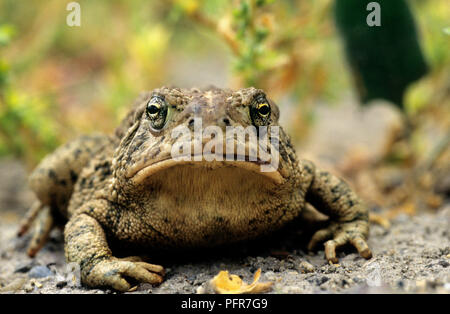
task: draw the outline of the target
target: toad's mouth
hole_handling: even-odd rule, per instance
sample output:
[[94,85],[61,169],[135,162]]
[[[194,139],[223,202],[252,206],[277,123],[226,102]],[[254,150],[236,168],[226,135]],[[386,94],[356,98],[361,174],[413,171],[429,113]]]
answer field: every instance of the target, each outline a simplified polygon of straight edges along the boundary
[[285,180],[278,169],[270,172],[261,171],[261,165],[270,165],[270,162],[260,160],[259,158],[256,160],[252,160],[247,156],[234,155],[233,160],[228,160],[226,155],[221,156],[222,160],[218,159],[216,155],[212,154],[213,155],[196,155],[184,156],[190,158],[184,158],[174,159],[170,157],[145,165],[134,170],[129,177],[134,184],[138,184],[155,174],[176,166],[184,166],[184,165],[203,168],[204,169],[210,169],[225,168],[225,167],[242,169],[259,174],[271,180],[276,184],[281,184]]

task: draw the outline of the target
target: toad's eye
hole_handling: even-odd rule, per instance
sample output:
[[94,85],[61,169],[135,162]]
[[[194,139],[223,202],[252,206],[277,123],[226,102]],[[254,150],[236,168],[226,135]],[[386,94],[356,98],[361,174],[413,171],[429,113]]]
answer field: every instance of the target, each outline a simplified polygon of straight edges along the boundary
[[268,101],[264,95],[257,95],[254,99],[250,107],[250,116],[252,120],[252,123],[256,126],[261,126],[268,125],[270,121],[271,108]]
[[168,107],[163,97],[159,96],[155,96],[148,102],[146,110],[147,115],[150,120],[150,123],[153,129],[157,130],[161,130],[164,126],[167,120]]
[[161,108],[161,106],[159,104],[155,103],[153,104],[149,104],[149,106],[147,108],[147,112],[150,117],[154,117],[155,116],[160,112]]
[[270,113],[270,107],[267,103],[264,103],[257,105],[258,114],[262,117],[267,117]]

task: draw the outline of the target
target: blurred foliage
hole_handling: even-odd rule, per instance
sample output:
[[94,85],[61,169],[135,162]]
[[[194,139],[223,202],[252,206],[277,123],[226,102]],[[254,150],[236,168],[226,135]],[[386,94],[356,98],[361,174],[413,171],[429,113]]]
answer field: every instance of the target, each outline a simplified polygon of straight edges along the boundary
[[[46,105],[42,100],[30,97],[17,89],[13,88],[10,79],[10,66],[8,62],[2,58],[0,61],[0,127],[0,154],[3,155],[8,153],[12,154],[16,157],[21,157],[25,155],[31,155],[39,158],[44,152],[55,148],[56,136],[53,120],[48,117],[45,113]],[[12,39],[15,32],[13,27],[9,25],[0,25],[0,49],[8,45]]]
[[421,49],[414,17],[406,1],[402,0],[377,0],[380,7],[380,27],[367,27],[367,21],[361,18],[361,12],[366,12],[371,0],[336,0],[335,9],[336,24],[343,39],[347,58],[355,78],[355,84],[358,90],[361,101],[365,104],[374,99],[386,99],[397,105],[400,109],[404,110],[403,102],[404,92],[410,84],[424,76],[428,72],[428,67]]
[[[187,0],[153,1],[136,0],[98,1],[79,0],[81,8],[81,27],[70,27],[66,24],[67,2],[58,0],[40,1],[0,0],[0,154],[23,158],[31,166],[57,145],[82,133],[97,131],[110,132],[124,115],[130,104],[140,91],[173,84],[183,87],[206,86],[212,83],[233,88],[253,85],[266,90],[282,107],[295,140],[307,134],[314,104],[321,102],[336,103],[353,88],[333,19],[333,1],[279,0]],[[416,14],[425,53],[430,62],[431,74],[407,95],[405,106],[412,116],[431,105],[427,95],[436,95],[436,88],[444,89],[449,77],[450,55],[448,49],[449,37],[445,31],[450,19],[447,0],[411,0],[412,10]]]

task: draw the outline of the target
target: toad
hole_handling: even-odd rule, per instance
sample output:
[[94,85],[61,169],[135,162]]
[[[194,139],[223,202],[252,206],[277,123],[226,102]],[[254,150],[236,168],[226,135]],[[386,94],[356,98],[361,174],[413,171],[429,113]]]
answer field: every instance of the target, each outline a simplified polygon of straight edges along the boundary
[[[307,248],[312,249],[323,242],[326,260],[337,264],[336,249],[346,244],[354,246],[363,258],[371,258],[372,254],[366,242],[369,228],[367,207],[344,181],[326,171],[318,169],[312,162],[298,158],[288,136],[278,123],[279,109],[263,90],[248,88],[235,91],[217,88],[197,89],[164,88],[142,93],[113,134],[83,136],[61,147],[44,159],[30,175],[29,184],[38,199],[21,224],[19,235],[25,234],[33,223],[35,227],[27,254],[34,256],[44,244],[53,226],[64,225],[65,259],[80,265],[82,284],[91,287],[107,287],[127,292],[134,281],[156,284],[163,282],[164,268],[137,257],[141,253],[163,248],[168,249],[210,247],[257,238],[275,231],[302,214],[309,205],[329,217],[328,225],[314,233]],[[207,140],[198,137],[195,122],[200,119],[203,127],[215,130]],[[278,157],[274,169],[264,171],[261,166],[268,165],[268,159],[259,156],[258,151],[269,153],[272,158]],[[136,256],[118,258],[112,247],[124,247],[136,252]],[[245,136],[222,136],[231,128],[251,129]],[[181,149],[184,155],[174,158],[174,153]],[[208,146],[209,155],[202,154]],[[264,150],[260,147],[264,142],[266,146]],[[263,136],[267,141],[259,141]]]

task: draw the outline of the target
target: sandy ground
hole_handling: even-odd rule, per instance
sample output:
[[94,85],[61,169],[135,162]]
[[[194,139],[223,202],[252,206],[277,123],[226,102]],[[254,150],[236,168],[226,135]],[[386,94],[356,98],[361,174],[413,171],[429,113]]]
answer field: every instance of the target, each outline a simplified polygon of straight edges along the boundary
[[[271,244],[272,249],[260,247],[250,252],[240,246],[232,251],[228,248],[220,254],[216,251],[200,252],[194,261],[175,259],[180,262],[163,263],[167,270],[166,281],[157,288],[146,284],[140,285],[135,293],[197,293],[213,277],[221,270],[227,270],[242,277],[246,282],[251,282],[253,273],[260,267],[262,271],[261,281],[275,281],[272,293],[359,293],[422,292],[450,293],[450,234],[449,229],[450,205],[435,214],[425,214],[413,217],[403,216],[397,217],[388,231],[379,226],[372,227],[369,243],[374,253],[374,258],[368,261],[364,260],[351,250],[341,252],[339,266],[328,265],[323,256],[323,250],[311,255],[300,249],[293,249],[292,234],[281,234],[277,240],[278,245]],[[96,290],[88,290],[78,285],[72,278],[67,276],[63,253],[62,237],[58,232],[54,233],[49,244],[32,260],[25,255],[24,248],[25,241],[15,239],[16,225],[1,222],[2,237],[0,243],[0,291],[20,293],[108,293],[112,291]]]
[[[366,293],[415,292],[450,293],[450,204],[447,200],[439,210],[421,212],[417,216],[398,215],[388,230],[376,224],[371,226],[369,244],[375,256],[369,261],[360,258],[351,247],[339,253],[340,265],[327,265],[323,251],[309,253],[305,251],[304,245],[310,235],[295,222],[284,230],[266,239],[232,247],[168,256],[154,260],[166,267],[166,279],[158,288],[145,284],[139,285],[134,293],[194,293],[208,291],[207,282],[223,269],[240,276],[247,282],[251,282],[255,271],[260,268],[262,272],[261,281],[274,281],[272,293]],[[26,173],[18,161],[0,159],[0,292],[7,293],[113,293],[109,290],[89,290],[80,286],[77,272],[69,270],[64,260],[62,234],[57,229],[52,233],[50,241],[33,260],[24,254],[28,238],[16,239],[18,221],[34,198],[25,185]],[[308,149],[316,156],[337,156],[322,148],[331,146],[334,151],[342,151],[358,142],[370,142],[371,132],[365,137],[359,132],[341,130],[328,135],[320,132],[320,128],[313,133],[317,138]],[[326,110],[321,121],[336,120],[336,113]],[[335,136],[348,139],[350,134],[358,134],[358,138],[353,138],[350,144],[337,140]],[[318,144],[326,137],[335,145]],[[367,124],[362,117],[357,118],[363,130]],[[350,114],[341,110],[355,110],[351,108],[339,110],[343,118]],[[324,163],[332,164],[339,161],[323,158]],[[322,128],[328,131],[329,124]],[[341,147],[336,147],[336,143],[342,143]],[[335,123],[337,128],[343,123]],[[371,130],[378,128],[372,125]],[[376,145],[370,145],[376,150]]]

